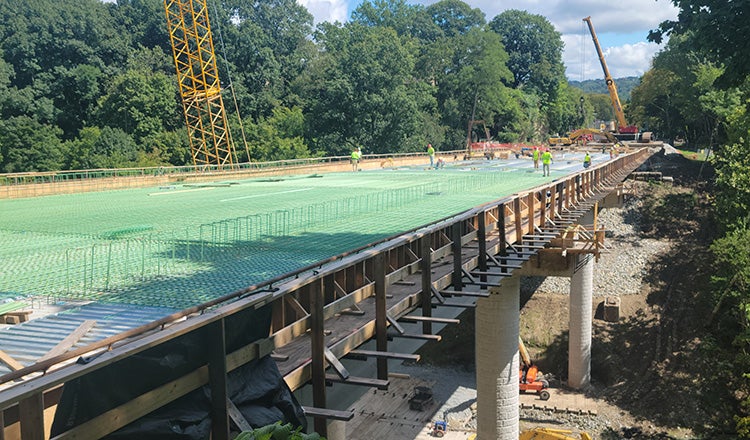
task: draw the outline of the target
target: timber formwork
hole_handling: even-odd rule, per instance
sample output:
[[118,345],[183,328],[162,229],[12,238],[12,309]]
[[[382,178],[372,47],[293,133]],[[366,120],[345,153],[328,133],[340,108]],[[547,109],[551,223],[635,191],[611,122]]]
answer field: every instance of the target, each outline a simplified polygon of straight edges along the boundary
[[[617,189],[624,179],[652,154],[645,148],[573,175],[472,209],[437,222],[373,244],[184,311],[139,328],[39,362],[1,377],[0,412],[4,429],[0,431],[0,438],[47,439],[55,405],[65,383],[116,363],[116,362],[193,332],[209,330],[215,342],[205,353],[205,365],[177,380],[161,384],[150,391],[55,438],[100,438],[207,384],[212,397],[212,439],[229,439],[232,423],[243,426],[227,398],[227,373],[257,358],[271,355],[292,391],[311,383],[313,406],[304,409],[315,421],[314,431],[325,435],[327,419],[349,420],[354,416],[351,412],[326,409],[326,385],[339,382],[387,389],[389,358],[413,359],[415,355],[389,351],[388,340],[396,337],[440,340],[432,331],[433,323],[455,322],[431,316],[435,307],[473,307],[475,303],[455,299],[488,296],[488,288],[496,285],[573,226],[602,199]],[[273,309],[269,336],[227,354],[225,348],[225,320],[240,312],[268,305]],[[377,357],[377,378],[353,377],[338,360],[346,356]],[[421,322],[421,333],[409,333],[401,322]],[[360,345],[374,339],[376,350],[360,350]],[[91,360],[85,364],[71,362],[84,355]]]

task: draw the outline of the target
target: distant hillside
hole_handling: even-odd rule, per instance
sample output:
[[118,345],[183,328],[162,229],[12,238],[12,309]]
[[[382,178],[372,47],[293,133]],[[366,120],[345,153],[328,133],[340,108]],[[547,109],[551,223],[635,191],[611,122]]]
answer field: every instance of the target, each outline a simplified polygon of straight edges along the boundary
[[[616,78],[614,79],[621,102],[622,101],[629,101],[631,91],[634,87],[640,84],[641,78],[639,77],[632,76],[630,77]],[[578,81],[568,81],[571,86],[581,89],[587,93],[596,93],[609,94],[604,80],[602,77],[602,79]]]

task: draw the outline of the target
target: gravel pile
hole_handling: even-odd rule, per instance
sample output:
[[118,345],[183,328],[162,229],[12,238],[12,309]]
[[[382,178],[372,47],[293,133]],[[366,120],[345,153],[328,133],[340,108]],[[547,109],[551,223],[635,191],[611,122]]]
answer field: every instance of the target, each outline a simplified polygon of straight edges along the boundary
[[[628,198],[622,208],[609,208],[601,211],[598,217],[598,227],[607,230],[605,244],[610,251],[602,253],[594,268],[594,296],[619,296],[639,293],[643,278],[649,271],[649,265],[655,256],[667,250],[670,244],[663,240],[644,238],[640,236],[641,202],[638,198]],[[536,292],[569,294],[570,278],[548,277],[539,285],[540,277],[524,277],[521,281],[522,292],[530,292],[538,285]]]

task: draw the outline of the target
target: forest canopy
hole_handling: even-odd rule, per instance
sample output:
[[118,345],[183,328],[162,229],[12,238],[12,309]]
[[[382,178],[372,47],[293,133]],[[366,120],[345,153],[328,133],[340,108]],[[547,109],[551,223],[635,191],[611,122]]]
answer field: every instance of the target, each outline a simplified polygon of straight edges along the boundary
[[[513,9],[490,18],[459,0],[443,0],[428,6],[406,4],[404,0],[363,1],[346,23],[323,23],[314,28],[312,14],[293,0],[269,0],[258,2],[227,0],[208,4],[225,102],[228,106],[232,130],[242,127],[247,148],[237,146],[241,162],[346,154],[355,144],[368,153],[419,152],[428,142],[443,150],[464,148],[469,119],[484,120],[494,141],[543,141],[549,133],[564,133],[600,118],[611,118],[611,109],[578,104],[583,92],[568,85],[561,59],[563,44],[560,35],[544,17]],[[192,164],[162,0],[122,0],[112,3],[95,0],[40,0],[32,2],[0,2],[0,172]]]

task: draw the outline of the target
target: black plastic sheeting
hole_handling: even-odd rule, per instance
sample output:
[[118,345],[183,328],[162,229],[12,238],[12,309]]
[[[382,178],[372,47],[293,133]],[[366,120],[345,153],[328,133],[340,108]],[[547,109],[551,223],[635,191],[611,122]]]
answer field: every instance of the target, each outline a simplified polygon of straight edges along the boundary
[[[52,425],[51,436],[58,435],[96,417],[168,382],[177,379],[207,363],[207,347],[211,344],[209,328],[204,328],[194,331],[66,383]],[[268,355],[244,365],[228,374],[228,396],[253,427],[265,426],[279,421],[306,429],[307,425],[302,408],[282,378],[274,361]],[[109,439],[209,439],[211,428],[210,412],[211,408],[210,388],[206,385],[161,408],[105,437]],[[225,337],[228,353],[269,335],[271,308],[267,306],[260,309],[251,309],[225,318]]]

